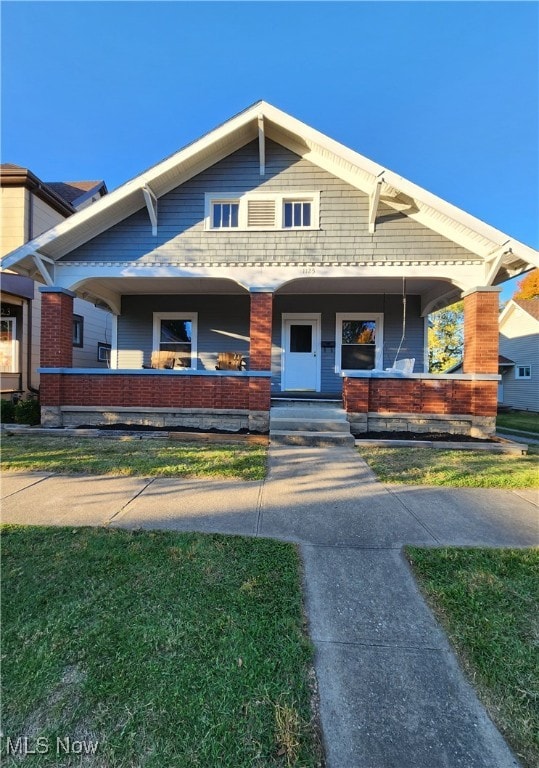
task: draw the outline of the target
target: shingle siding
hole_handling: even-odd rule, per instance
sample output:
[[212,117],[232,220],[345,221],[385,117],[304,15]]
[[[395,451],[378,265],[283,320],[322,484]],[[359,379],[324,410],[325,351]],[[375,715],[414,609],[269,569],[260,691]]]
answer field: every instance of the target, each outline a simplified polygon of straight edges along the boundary
[[[266,147],[266,175],[259,176],[258,142],[249,144],[159,199],[158,206],[158,234],[154,238],[146,208],[141,210],[64,257],[63,261],[180,261],[187,264],[202,261],[237,262],[256,261],[293,263],[299,261],[325,262],[330,261],[346,262],[396,260],[458,260],[471,258],[470,252],[380,202],[375,234],[368,232],[368,196],[327,172],[269,140]],[[269,192],[320,191],[320,229],[305,231],[204,231],[205,193],[242,193],[265,190]]]

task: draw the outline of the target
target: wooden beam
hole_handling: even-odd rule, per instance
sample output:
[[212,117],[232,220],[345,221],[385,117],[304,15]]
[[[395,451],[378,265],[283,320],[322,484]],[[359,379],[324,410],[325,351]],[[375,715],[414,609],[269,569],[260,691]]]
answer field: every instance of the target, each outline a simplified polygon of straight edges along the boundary
[[507,247],[506,243],[486,258],[485,271],[486,272],[485,285],[488,286],[492,284],[499,270],[505,255],[512,252],[510,248]]
[[47,269],[44,263],[44,258],[48,261],[50,261],[47,257],[43,257],[40,253],[35,252],[31,254],[37,267],[47,286],[54,286],[54,281],[51,275]]
[[264,118],[262,114],[258,114],[258,128],[259,150],[259,154],[260,176],[265,176],[265,133]]
[[382,184],[382,180],[378,180],[375,184],[374,188],[369,197],[369,208],[368,225],[370,234],[375,232],[376,217],[380,196]]
[[157,197],[146,183],[142,188],[142,189],[152,228],[152,235],[157,237],[158,208],[158,204]]

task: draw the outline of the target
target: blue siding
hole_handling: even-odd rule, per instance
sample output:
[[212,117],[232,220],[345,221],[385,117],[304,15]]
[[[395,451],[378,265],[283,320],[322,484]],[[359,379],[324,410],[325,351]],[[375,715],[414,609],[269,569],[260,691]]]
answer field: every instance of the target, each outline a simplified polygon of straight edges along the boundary
[[[214,370],[219,351],[238,351],[248,357],[250,299],[248,295],[184,295],[124,296],[122,303],[122,314],[118,319],[119,368],[140,368],[143,362],[149,362],[152,349],[153,312],[196,312],[198,316],[198,368],[202,370]],[[380,312],[384,314],[384,368],[392,364],[402,333],[402,298],[394,295],[314,295],[276,295],[274,301],[273,326],[272,385],[273,391],[280,391],[281,342],[282,312],[322,313],[322,340],[335,342],[336,312]],[[420,316],[420,297],[409,295],[407,303],[407,332],[399,357],[416,357],[415,372],[423,372],[424,319]],[[342,380],[335,372],[335,349],[322,350],[322,392],[341,393]]]
[[[163,262],[176,261],[189,264],[204,261],[233,262],[262,261],[267,263],[304,261],[321,262],[333,261],[354,263],[358,261],[464,259],[471,257],[468,252],[451,241],[380,203],[375,235],[368,232],[368,196],[329,173],[270,140],[266,147],[266,176],[259,176],[258,144],[255,140],[159,199],[158,208],[158,235],[154,237],[141,193],[141,210],[65,256],[62,261],[111,261],[116,262],[142,260]],[[254,190],[276,192],[320,190],[320,229],[309,231],[268,231],[204,232],[204,193],[230,192],[239,194]]]

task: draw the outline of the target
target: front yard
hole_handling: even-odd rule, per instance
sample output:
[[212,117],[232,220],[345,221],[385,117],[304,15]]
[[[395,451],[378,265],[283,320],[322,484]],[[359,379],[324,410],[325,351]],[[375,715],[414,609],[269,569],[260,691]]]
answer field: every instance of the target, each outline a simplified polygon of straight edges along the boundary
[[56,752],[32,755],[32,767],[61,766],[184,768],[219,766],[237,768],[316,767],[323,762],[317,726],[312,710],[312,649],[306,635],[302,606],[299,559],[295,546],[265,539],[90,529],[64,529],[8,527],[2,531],[3,591],[3,765],[20,765],[20,757],[5,758],[6,739],[26,735],[32,748],[39,736],[56,745],[56,738],[98,743],[94,756],[82,762],[79,755],[57,757]]
[[259,480],[264,478],[266,465],[266,447],[239,443],[216,443],[204,445],[157,439],[122,439],[31,436],[3,437],[1,464],[3,471],[35,471],[105,475],[133,475],[167,477],[205,476],[214,477],[236,477],[246,480]]
[[497,428],[507,432],[516,431],[525,431],[539,436],[539,413],[528,411],[511,411],[498,413],[496,421]]
[[525,766],[535,768],[539,763],[539,627],[537,609],[539,598],[539,550],[447,549],[421,549],[408,547],[406,551],[420,585],[435,613],[447,632],[460,661],[494,721]]
[[438,450],[425,448],[385,448],[367,447],[359,449],[360,454],[382,482],[421,485],[486,488],[539,488],[539,446],[530,446],[528,455],[495,454],[481,451]]

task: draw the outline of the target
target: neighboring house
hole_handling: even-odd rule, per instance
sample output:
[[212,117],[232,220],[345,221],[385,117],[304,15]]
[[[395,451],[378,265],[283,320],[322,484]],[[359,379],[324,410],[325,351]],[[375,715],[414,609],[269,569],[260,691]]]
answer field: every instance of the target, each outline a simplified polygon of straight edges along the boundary
[[[539,264],[538,252],[489,226],[266,103],[260,101],[191,144],[5,257],[1,265],[26,275],[41,271],[44,333],[41,367],[42,422],[55,425],[121,422],[267,430],[272,397],[342,397],[353,431],[402,429],[488,434],[494,431],[498,377],[498,284]],[[85,296],[108,306],[114,316],[111,370],[100,371],[78,366],[73,357],[71,324],[73,296]],[[465,331],[464,374],[432,375],[424,372],[427,315],[464,297]],[[149,368],[157,352],[169,353],[172,369]],[[241,370],[224,370],[222,362],[234,353],[244,356]],[[412,373],[386,369],[403,359],[416,359]]]
[[[0,256],[5,254],[46,231],[60,222],[99,199],[108,192],[103,181],[60,182],[44,183],[28,169],[12,164],[1,164],[0,169],[1,205],[1,231]],[[33,278],[39,270],[36,266],[25,276],[4,272],[0,275],[1,285],[1,315],[0,350],[1,394],[5,397],[36,390],[39,385],[39,362],[41,295]],[[102,355],[109,355],[111,320],[110,314],[78,298],[74,306],[73,357],[76,364],[88,367],[105,367],[107,362],[98,362],[98,343],[104,344]]]
[[500,359],[500,371],[502,375],[499,400],[503,405],[522,410],[539,411],[539,297],[531,299],[514,299],[509,301],[499,318],[500,340],[499,338],[500,352],[504,357],[503,364]]

